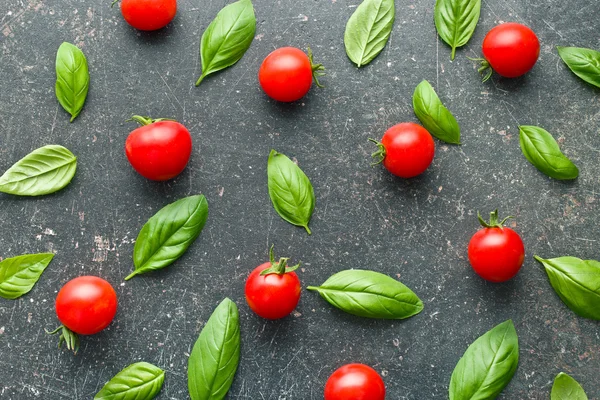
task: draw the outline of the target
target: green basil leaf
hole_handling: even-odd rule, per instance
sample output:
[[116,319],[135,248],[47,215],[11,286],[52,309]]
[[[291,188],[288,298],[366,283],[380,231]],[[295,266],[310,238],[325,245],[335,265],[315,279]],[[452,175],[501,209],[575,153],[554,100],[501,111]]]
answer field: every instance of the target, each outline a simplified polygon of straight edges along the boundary
[[163,370],[153,365],[146,362],[138,362],[128,366],[118,373],[108,382],[103,387],[95,396],[93,400],[152,400],[160,391],[164,382],[165,374]]
[[549,177],[560,180],[576,179],[580,170],[562,153],[557,143],[550,133],[539,127],[533,126],[519,126],[520,136],[520,145],[525,158],[540,171]]
[[452,48],[451,59],[454,60],[455,56],[456,48],[463,46],[468,42],[473,34],[480,16],[481,4],[481,0],[436,0],[436,4],[434,10],[434,18],[437,31],[442,40]]
[[551,393],[551,400],[589,400],[585,392],[578,382],[573,378],[567,374],[560,372],[556,377],[554,381]]
[[564,47],[558,46],[557,48],[560,57],[570,69],[573,73],[583,80],[597,87],[600,87],[600,52],[591,49],[571,47]]
[[474,341],[467,349],[457,364],[452,374],[449,389],[449,400],[482,400],[495,399],[510,381],[514,375],[518,366],[519,354],[518,338],[512,321],[508,320],[498,325]]
[[351,314],[362,317],[388,319],[404,319],[415,315],[421,312],[423,308],[423,303],[414,292],[400,282],[386,275],[377,272],[366,270],[345,270],[332,275],[319,287],[309,286],[307,289],[316,291],[327,301],[332,305]]
[[26,196],[38,196],[53,193],[63,188],[70,183],[76,171],[77,159],[69,150],[64,147],[57,145],[49,145],[37,149],[27,155],[12,166],[0,177],[0,192],[17,195]]
[[135,270],[124,280],[128,280],[136,275],[164,268],[178,259],[196,239],[200,234],[206,222],[208,215],[208,205],[204,195],[196,195],[181,199],[164,207],[148,220],[139,233],[135,243],[133,255]]
[[434,136],[440,140],[452,144],[460,144],[460,128],[456,120],[449,110],[443,105],[433,88],[428,81],[424,80],[416,87],[413,96],[413,107],[416,115],[426,129]]
[[188,361],[188,390],[192,400],[221,400],[225,397],[233,381],[240,360],[240,326],[237,306],[229,298],[225,298],[214,311],[199,336],[194,346]]
[[204,32],[201,39],[200,51],[202,63],[202,73],[196,84],[197,87],[207,75],[219,71],[232,65],[239,61],[250,46],[254,37],[256,25],[256,21],[253,6],[250,0],[240,0],[224,7],[217,15]]
[[395,17],[395,7],[394,0],[364,0],[358,7],[347,22],[344,37],[344,43],[348,57],[359,67],[370,63],[384,48],[392,31]]
[[27,293],[31,290],[53,258],[54,253],[40,253],[38,254],[27,254],[5,259],[0,262],[0,296],[7,299],[16,299]]
[[56,97],[61,105],[71,116],[70,123],[79,115],[87,96],[90,80],[87,61],[85,56],[81,50],[70,43],[62,43],[57,52],[55,65],[57,78],[55,87]]
[[315,197],[313,187],[309,179],[299,167],[286,156],[273,150],[271,150],[268,160],[267,170],[268,178],[268,190],[274,208],[279,215],[285,220],[294,225],[304,227],[309,234],[311,234],[308,224],[311,218],[315,204]]
[[543,259],[537,256],[534,256],[544,267],[548,276],[550,283],[557,294],[566,305],[579,316],[596,320],[600,320],[600,262],[593,260],[584,260],[574,257],[562,257],[551,259]]

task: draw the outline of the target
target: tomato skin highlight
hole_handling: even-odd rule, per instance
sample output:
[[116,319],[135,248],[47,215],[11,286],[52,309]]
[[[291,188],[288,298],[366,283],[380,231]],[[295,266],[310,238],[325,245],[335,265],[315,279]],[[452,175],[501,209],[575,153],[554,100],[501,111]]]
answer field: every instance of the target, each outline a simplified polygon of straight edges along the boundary
[[282,47],[271,52],[263,61],[260,67],[258,75],[260,85],[266,94],[275,100],[283,102],[292,102],[300,99],[308,92],[311,87],[313,79],[312,65],[310,60],[306,53],[297,48],[291,47]]
[[328,379],[325,386],[324,395],[324,400],[385,400],[385,385],[380,375],[372,368],[363,364],[354,363],[345,365],[336,370]]
[[176,0],[121,0],[121,12],[126,22],[133,27],[139,30],[148,31],[158,30],[164,27],[172,21],[176,14],[177,8],[177,4]]
[[517,23],[504,23],[492,28],[486,35],[483,41],[482,48],[483,55],[493,70],[503,77],[512,78],[521,76],[531,70],[537,61],[540,51],[540,43],[535,33],[527,26]]
[[404,178],[411,178],[421,174],[428,168],[434,158],[435,150],[435,145],[432,136],[426,129],[419,125],[414,123],[400,123],[389,128],[384,134],[381,143],[385,149],[385,156],[383,160],[383,164],[388,171],[397,176]]
[[108,282],[101,278],[94,276],[82,276],[73,279],[66,283],[61,289],[56,297],[55,308],[57,316],[63,325],[77,334],[88,335],[94,334],[106,328],[112,321],[116,313],[118,303],[116,294],[112,286]]
[[491,228],[482,228],[473,235],[468,246],[468,257],[471,265],[477,274],[488,281],[495,282],[504,282],[514,277],[519,271],[524,261],[525,255],[525,249],[521,238],[515,231],[507,227],[495,227]]
[[245,294],[246,300],[250,308],[258,315],[264,318],[273,320],[282,318],[290,314],[296,307],[299,301],[301,293],[301,284],[296,272],[287,272],[282,275],[275,274],[259,275],[266,269],[271,268],[272,263],[268,262],[260,265],[253,270],[247,279],[245,287]]

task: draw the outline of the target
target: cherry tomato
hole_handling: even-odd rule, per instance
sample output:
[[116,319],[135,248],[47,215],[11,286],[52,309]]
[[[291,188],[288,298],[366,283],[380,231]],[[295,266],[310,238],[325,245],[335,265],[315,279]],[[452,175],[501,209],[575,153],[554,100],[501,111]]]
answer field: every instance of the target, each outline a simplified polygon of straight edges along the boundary
[[480,71],[489,70],[484,80],[489,79],[493,70],[503,77],[513,78],[521,76],[528,72],[535,64],[539,56],[540,50],[540,44],[538,39],[534,32],[526,26],[518,23],[504,23],[493,28],[488,32],[483,41],[482,50],[485,60]]
[[383,381],[379,374],[372,368],[363,364],[354,363],[345,365],[335,371],[328,379],[325,386],[324,396],[324,400],[385,400],[385,386]]
[[148,31],[157,30],[166,26],[175,17],[177,9],[177,0],[121,0],[121,12],[126,22],[133,27],[140,30]]
[[431,163],[434,157],[435,147],[433,139],[431,135],[426,129],[419,125],[412,123],[400,123],[389,128],[384,134],[380,143],[373,139],[368,139],[377,144],[379,148],[378,152],[373,153],[373,157],[379,160],[375,164],[382,163],[388,171],[397,176],[404,178],[410,178],[418,175],[424,172]]
[[191,157],[192,141],[189,131],[181,124],[175,121],[161,119],[153,120],[146,117],[135,116],[131,118],[144,125],[131,132],[126,141],[125,146],[126,155],[133,168],[143,176],[151,180],[162,181],[173,178],[182,172]]
[[498,222],[498,213],[496,209],[491,214],[489,223],[483,220],[478,213],[478,217],[483,228],[474,234],[471,239],[468,246],[468,257],[471,265],[477,274],[488,281],[495,282],[504,282],[514,277],[520,269],[524,261],[525,255],[524,245],[518,233],[510,228],[503,226],[504,222],[510,217],[505,218],[503,221]]
[[314,79],[316,86],[322,87],[318,81],[318,77],[324,74],[321,72],[325,68],[320,64],[313,64],[312,54],[309,48],[308,55],[298,48],[290,47],[284,47],[275,50],[264,59],[259,70],[258,76],[260,85],[266,94],[275,100],[283,102],[293,102],[303,97],[309,90]]
[[62,287],[57,296],[55,304],[56,314],[63,325],[72,331],[78,334],[89,335],[97,333],[107,327],[111,322],[116,314],[117,306],[117,297],[114,289],[108,282],[101,278],[93,276],[82,276],[71,280]]
[[248,277],[245,286],[245,294],[246,300],[249,306],[255,313],[264,318],[273,320],[282,318],[290,314],[296,307],[299,301],[301,292],[301,284],[297,274],[293,271],[299,267],[299,264],[292,267],[287,267],[288,258],[280,258],[279,262],[274,262],[273,247],[271,247],[270,254],[270,262],[262,264],[255,268]]

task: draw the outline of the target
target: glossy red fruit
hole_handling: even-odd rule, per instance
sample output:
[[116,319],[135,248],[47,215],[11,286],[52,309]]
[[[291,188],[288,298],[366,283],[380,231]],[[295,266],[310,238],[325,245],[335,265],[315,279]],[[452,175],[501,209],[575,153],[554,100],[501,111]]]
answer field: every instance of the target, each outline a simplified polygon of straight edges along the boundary
[[345,365],[336,370],[328,379],[325,386],[324,395],[324,400],[384,400],[386,391],[384,383],[380,375],[372,368],[363,364],[354,363]]
[[122,14],[126,22],[133,27],[140,30],[147,31],[157,30],[162,28],[172,21],[176,14],[177,8],[177,0],[122,0],[120,5]]

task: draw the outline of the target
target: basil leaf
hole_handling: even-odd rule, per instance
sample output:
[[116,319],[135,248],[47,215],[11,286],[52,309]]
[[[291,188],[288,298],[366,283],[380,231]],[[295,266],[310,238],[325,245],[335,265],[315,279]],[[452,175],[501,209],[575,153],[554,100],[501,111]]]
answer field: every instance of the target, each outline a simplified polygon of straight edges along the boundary
[[591,49],[571,47],[564,47],[558,46],[557,48],[560,57],[575,75],[587,82],[597,87],[600,87],[600,52]]
[[563,302],[573,311],[579,316],[596,320],[600,320],[600,262],[593,260],[584,260],[574,257],[562,257],[551,259],[543,259],[537,256],[533,257],[544,266],[551,285]]
[[250,46],[254,37],[256,25],[256,21],[253,6],[250,0],[240,0],[224,7],[217,15],[204,32],[201,39],[200,51],[202,63],[202,73],[195,85],[198,86],[206,76],[210,74],[228,67],[239,61]]
[[573,378],[565,373],[561,372],[556,377],[554,381],[551,393],[551,400],[589,400],[585,392],[578,382]]
[[436,4],[434,10],[434,18],[437,31],[442,40],[452,48],[451,59],[454,60],[455,56],[456,48],[463,46],[468,42],[473,34],[480,16],[481,0],[436,0]]
[[232,383],[239,363],[240,353],[240,326],[237,306],[229,298],[225,298],[214,311],[199,336],[192,350],[188,363],[188,390],[192,400],[219,400],[225,397]]
[[274,208],[279,215],[285,220],[294,225],[304,227],[309,234],[311,234],[308,224],[311,218],[315,204],[315,197],[313,187],[309,179],[299,167],[286,156],[273,150],[271,150],[268,160],[267,170],[268,180],[268,191]]
[[164,268],[178,259],[196,239],[200,234],[206,222],[208,214],[208,205],[204,195],[196,195],[181,199],[164,207],[148,220],[139,233],[135,243],[133,255],[135,270],[124,280],[128,280],[136,275]]
[[539,127],[533,126],[519,126],[520,136],[520,145],[525,158],[539,170],[546,175],[555,179],[562,180],[574,179],[578,177],[579,170],[561,151],[557,143],[550,133]]
[[27,293],[31,290],[53,258],[54,253],[40,253],[38,254],[27,254],[5,259],[0,262],[0,296],[7,299],[16,299]]
[[424,80],[416,87],[413,96],[413,107],[416,115],[426,129],[434,136],[440,140],[452,144],[460,144],[460,128],[456,120],[449,110],[444,106],[428,81]]
[[160,391],[164,382],[165,374],[163,370],[153,365],[146,362],[138,362],[128,366],[118,373],[108,382],[103,387],[95,396],[93,400],[149,400],[154,398]]
[[87,61],[85,56],[81,50],[70,43],[62,43],[57,52],[55,65],[57,78],[55,87],[56,97],[61,105],[71,116],[70,123],[79,115],[87,96],[90,80]]
[[394,0],[364,0],[358,7],[347,22],[344,37],[344,42],[347,55],[358,67],[368,64],[383,50],[391,34],[395,17],[395,7]]
[[423,308],[423,303],[413,291],[400,282],[386,275],[377,272],[366,270],[344,270],[333,275],[319,287],[309,286],[307,289],[316,291],[327,301],[332,305],[351,314],[362,317],[388,319],[404,319],[415,315],[421,312]]
[[457,364],[452,374],[449,389],[449,400],[457,400],[494,399],[505,387],[509,383],[516,371],[518,365],[519,355],[518,337],[512,321],[508,320],[498,325],[474,341],[467,349]]
[[0,192],[16,195],[27,196],[37,196],[49,194],[57,191],[68,185],[72,179],[76,171],[77,159],[69,150],[64,147],[57,145],[48,145],[37,149],[27,155],[12,166],[0,177]]

